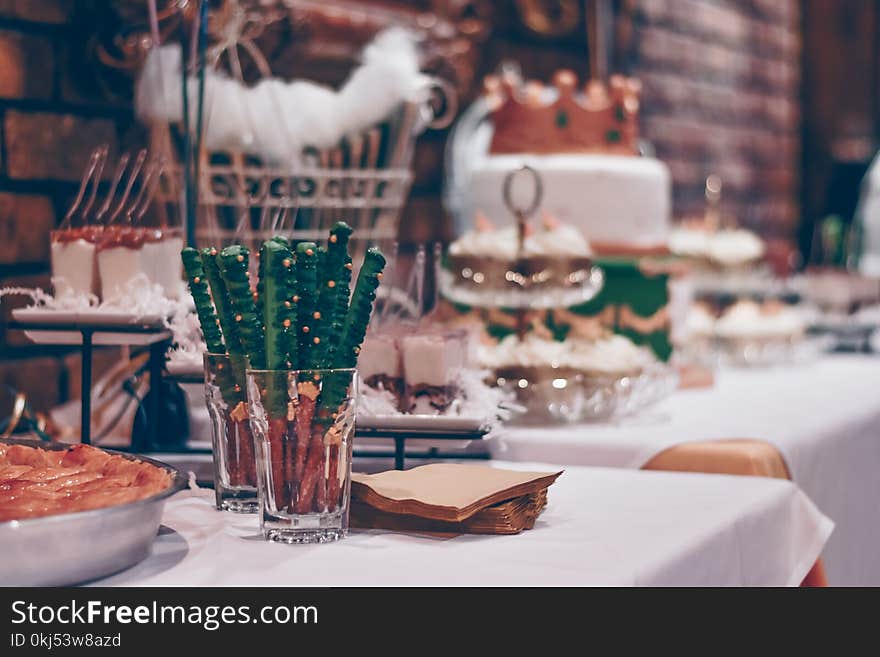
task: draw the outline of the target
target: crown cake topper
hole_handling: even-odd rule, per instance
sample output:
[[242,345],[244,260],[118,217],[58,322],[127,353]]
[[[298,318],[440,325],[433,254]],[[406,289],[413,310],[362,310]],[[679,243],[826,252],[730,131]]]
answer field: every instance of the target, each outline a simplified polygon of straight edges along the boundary
[[490,148],[491,154],[533,153],[538,154],[565,153],[602,153],[632,155],[637,153],[639,97],[642,84],[636,79],[614,74],[607,83],[597,80],[589,80],[582,90],[577,88],[578,78],[571,70],[560,70],[554,75],[552,85],[556,90],[555,94],[548,93],[548,86],[536,81],[524,82],[516,75],[487,76],[484,81],[484,92],[490,106],[494,132]]

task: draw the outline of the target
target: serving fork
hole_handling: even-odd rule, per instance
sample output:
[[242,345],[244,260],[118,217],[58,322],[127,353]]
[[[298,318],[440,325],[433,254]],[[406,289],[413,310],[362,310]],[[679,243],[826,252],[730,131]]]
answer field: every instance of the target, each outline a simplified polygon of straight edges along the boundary
[[147,149],[142,149],[133,156],[127,152],[120,157],[114,170],[107,193],[100,204],[96,204],[104,171],[108,163],[109,148],[108,144],[102,144],[92,151],[84,171],[77,194],[60,225],[61,229],[70,228],[76,216],[79,224],[111,224],[121,217],[128,223],[140,221],[150,206],[165,168],[164,158],[149,158]]

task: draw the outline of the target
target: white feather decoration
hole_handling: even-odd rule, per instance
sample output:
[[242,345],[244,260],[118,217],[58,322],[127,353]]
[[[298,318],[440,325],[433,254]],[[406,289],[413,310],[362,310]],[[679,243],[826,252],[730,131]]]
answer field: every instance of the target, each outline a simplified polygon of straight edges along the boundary
[[378,35],[364,50],[362,66],[356,68],[339,92],[339,107],[341,114],[342,134],[359,132],[383,120],[403,101],[419,102],[424,99],[428,86],[429,78],[420,73],[415,39],[412,33],[402,28],[389,28]]
[[[247,116],[246,89],[236,81],[215,72],[206,73],[203,117],[204,145],[211,150],[226,150],[237,151],[250,150],[257,140]],[[195,107],[198,96],[198,82],[190,77],[188,81],[188,92],[192,102],[191,107]],[[191,120],[192,129],[196,128],[196,112],[192,111]]]
[[339,127],[339,117],[338,94],[330,88],[307,81],[296,81],[287,85],[286,122],[292,133],[298,135],[303,146],[312,146],[323,148],[335,145],[343,135]]
[[[421,102],[427,93],[429,78],[420,72],[415,35],[402,28],[389,28],[378,35],[364,50],[361,65],[355,69],[339,91],[308,81],[286,82],[277,78],[266,78],[251,88],[217,71],[206,71],[203,118],[204,146],[210,150],[240,151],[259,156],[271,164],[296,164],[305,146],[327,148],[336,145],[345,135],[358,133],[386,119],[404,102]],[[143,121],[176,122],[182,121],[181,68],[181,49],[178,43],[152,49],[148,54],[136,88],[136,112]],[[195,129],[198,81],[191,77],[187,82],[192,127]]]

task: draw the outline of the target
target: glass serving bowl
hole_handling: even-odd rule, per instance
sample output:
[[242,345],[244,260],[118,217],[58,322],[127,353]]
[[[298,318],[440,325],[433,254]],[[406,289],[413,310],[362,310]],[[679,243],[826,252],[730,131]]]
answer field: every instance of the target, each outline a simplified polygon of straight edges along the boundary
[[717,336],[713,338],[712,345],[715,358],[719,364],[743,367],[767,367],[790,364],[801,364],[813,361],[833,345],[833,339],[829,336],[798,335],[798,336],[752,338],[729,338]]
[[600,374],[560,370],[552,373],[543,368],[529,372],[526,367],[519,372],[496,372],[495,384],[514,393],[517,401],[525,410],[507,423],[521,425],[558,424],[603,421],[632,415],[666,398],[678,387],[678,375],[675,369],[662,363],[656,363],[637,372],[625,374]]

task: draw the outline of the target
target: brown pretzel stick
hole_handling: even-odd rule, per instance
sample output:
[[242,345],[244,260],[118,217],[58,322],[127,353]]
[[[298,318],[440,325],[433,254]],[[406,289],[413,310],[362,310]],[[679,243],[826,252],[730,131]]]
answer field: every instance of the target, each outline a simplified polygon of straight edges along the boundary
[[289,501],[287,493],[288,487],[285,477],[284,458],[284,445],[288,424],[286,418],[271,418],[268,424],[268,433],[270,468],[272,479],[272,488],[275,502],[274,509],[279,510],[285,509]]
[[323,473],[324,455],[324,446],[322,437],[320,433],[315,433],[311,438],[308,450],[308,455],[303,476],[298,489],[298,496],[293,510],[297,513],[306,513],[311,510],[317,484]]
[[291,505],[296,501],[297,481],[295,474],[295,458],[297,439],[295,428],[296,409],[294,401],[288,404],[287,419],[288,423],[284,448],[284,473],[285,481],[288,487],[288,504]]
[[291,496],[291,505],[295,504],[294,492],[300,489],[299,485],[304,478],[307,462],[307,457],[312,430],[312,421],[319,392],[318,387],[310,381],[297,383],[298,399],[295,415],[295,424],[296,442],[293,469],[293,476],[290,480],[292,485]]
[[329,445],[329,461],[327,477],[327,507],[328,511],[333,511],[340,503],[339,497],[340,491],[339,462],[341,443],[341,435],[339,431],[336,427],[331,427],[325,436],[325,440]]
[[[243,430],[250,436],[248,429],[248,416],[247,405],[243,402],[239,402],[228,414],[226,426],[226,464],[231,486],[238,487],[247,485],[246,472],[247,474],[246,447],[242,438]],[[253,461],[253,452],[250,456]]]
[[[319,474],[314,495],[314,512],[324,512],[327,508],[327,482],[325,478],[325,458],[322,458],[319,464]],[[321,451],[326,455],[326,449]]]
[[236,422],[239,445],[238,446],[238,468],[240,481],[240,485],[256,486],[256,468],[253,441],[253,437],[250,429],[249,422],[247,420]]

